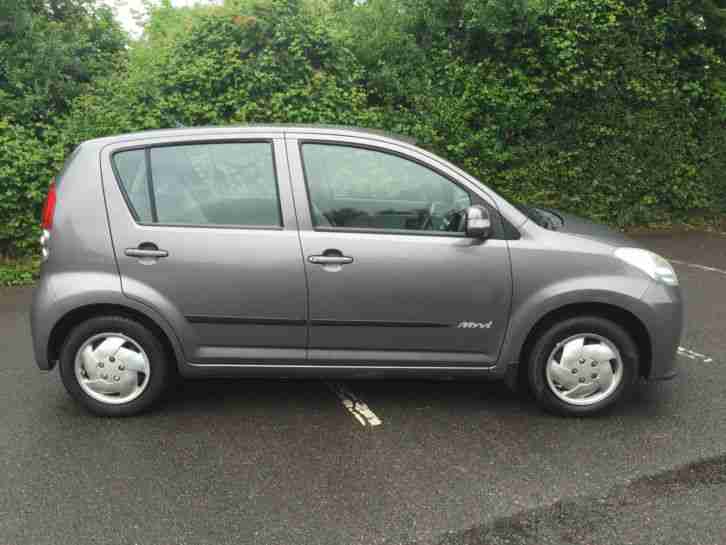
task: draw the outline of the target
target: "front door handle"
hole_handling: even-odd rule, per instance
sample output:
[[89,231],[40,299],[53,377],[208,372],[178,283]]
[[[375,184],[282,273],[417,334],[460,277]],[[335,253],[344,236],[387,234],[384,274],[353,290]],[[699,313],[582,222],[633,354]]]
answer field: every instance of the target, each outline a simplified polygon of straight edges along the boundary
[[353,259],[354,258],[342,255],[339,251],[328,250],[321,255],[312,255],[308,257],[309,262],[322,265],[341,265],[353,263]]
[[136,248],[127,248],[124,252],[126,256],[141,258],[161,258],[168,257],[168,251],[159,249],[154,243],[142,243]]

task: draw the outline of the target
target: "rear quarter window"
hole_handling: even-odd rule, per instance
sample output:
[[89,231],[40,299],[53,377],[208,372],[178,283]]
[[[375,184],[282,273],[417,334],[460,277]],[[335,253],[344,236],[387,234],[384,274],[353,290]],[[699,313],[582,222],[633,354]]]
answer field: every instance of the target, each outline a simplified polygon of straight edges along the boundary
[[142,222],[152,222],[153,219],[151,210],[150,197],[147,180],[147,175],[145,159],[145,150],[141,149],[133,150],[116,153],[113,157],[114,165],[118,176],[133,212],[136,219]]

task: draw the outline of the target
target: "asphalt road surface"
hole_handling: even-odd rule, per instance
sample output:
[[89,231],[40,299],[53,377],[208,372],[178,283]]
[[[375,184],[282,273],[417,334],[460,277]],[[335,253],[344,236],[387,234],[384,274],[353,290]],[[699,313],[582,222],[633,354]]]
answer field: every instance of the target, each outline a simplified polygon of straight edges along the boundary
[[113,420],[89,416],[65,394],[56,371],[44,375],[33,364],[28,323],[29,289],[0,289],[0,545],[152,544],[157,545],[291,544],[666,543],[726,544],[726,235],[681,234],[644,237],[645,245],[673,259],[686,296],[687,318],[678,379],[663,383],[641,383],[631,400],[603,418],[565,419],[544,414],[534,404],[497,383],[396,381],[329,383],[313,381],[211,381],[182,383],[165,405],[139,418]]

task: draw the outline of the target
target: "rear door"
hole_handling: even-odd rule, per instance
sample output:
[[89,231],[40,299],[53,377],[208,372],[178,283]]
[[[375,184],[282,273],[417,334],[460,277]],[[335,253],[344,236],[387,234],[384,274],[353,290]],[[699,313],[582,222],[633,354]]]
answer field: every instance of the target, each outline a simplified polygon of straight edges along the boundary
[[261,133],[248,136],[215,134],[202,142],[193,138],[153,139],[109,146],[103,150],[102,167],[113,240],[124,293],[156,309],[170,321],[181,340],[188,360],[199,365],[304,361],[307,336],[307,292],[283,142],[278,133]]
[[310,324],[309,359],[318,361],[412,365],[451,364],[489,366],[496,361],[508,320],[511,291],[511,276],[507,242],[499,232],[486,241],[468,238],[463,234],[462,210],[471,204],[487,205],[495,218],[499,216],[487,198],[443,163],[413,149],[374,139],[287,133],[287,143],[310,296]]

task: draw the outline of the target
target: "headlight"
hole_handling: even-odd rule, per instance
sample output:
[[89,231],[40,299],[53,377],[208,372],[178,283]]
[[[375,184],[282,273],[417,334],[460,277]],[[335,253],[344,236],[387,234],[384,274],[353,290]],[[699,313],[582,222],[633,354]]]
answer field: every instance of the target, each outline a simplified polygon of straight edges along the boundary
[[677,276],[674,270],[668,261],[659,255],[644,249],[632,248],[618,248],[614,253],[615,256],[630,265],[639,269],[655,280],[671,286],[676,286],[679,284]]

